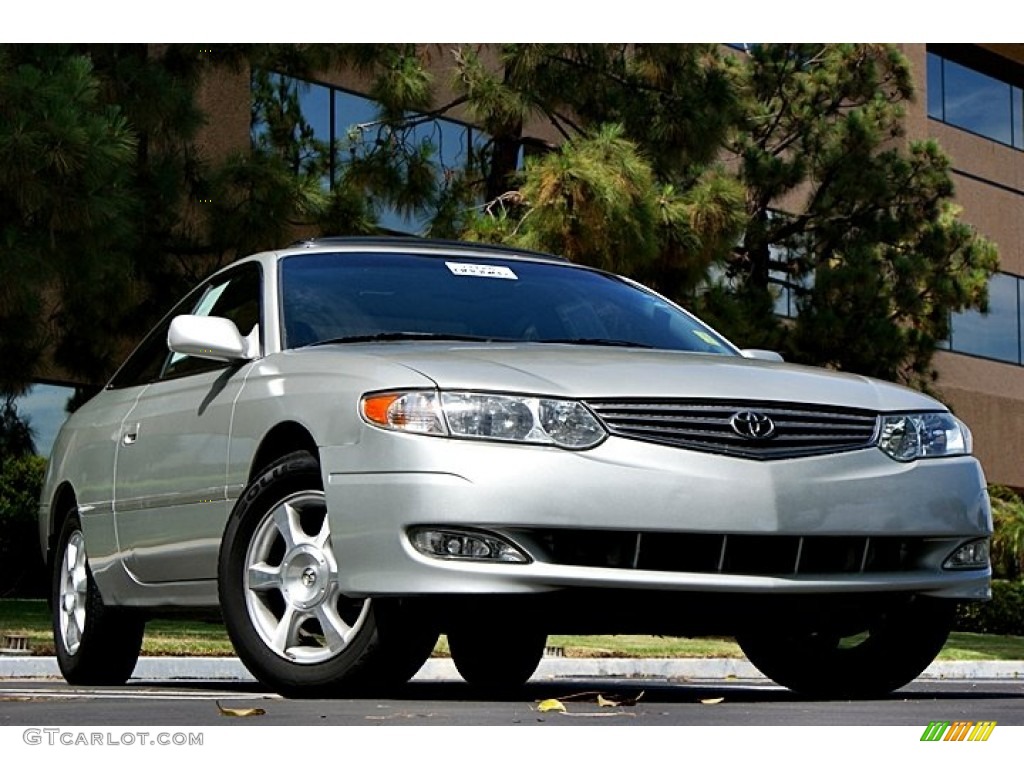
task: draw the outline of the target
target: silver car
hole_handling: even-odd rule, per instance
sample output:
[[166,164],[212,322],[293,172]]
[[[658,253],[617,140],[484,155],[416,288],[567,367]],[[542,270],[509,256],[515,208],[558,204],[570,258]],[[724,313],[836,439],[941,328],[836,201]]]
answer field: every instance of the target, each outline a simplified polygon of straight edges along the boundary
[[53,620],[57,654],[64,676],[73,683],[122,683],[132,674],[147,618],[168,612],[221,615],[241,661],[264,683],[287,696],[325,695],[403,682],[415,674],[444,632],[457,668],[469,683],[492,688],[523,684],[537,668],[549,633],[733,634],[753,663],[781,685],[814,696],[878,696],[908,683],[930,663],[946,641],[957,602],[989,597],[991,510],[968,428],[936,400],[889,383],[782,363],[772,352],[739,349],[692,315],[635,282],[550,256],[489,246],[398,239],[325,239],[244,258],[203,282],[153,330],[100,394],[69,418],[54,448],[40,505],[40,534],[53,574]]

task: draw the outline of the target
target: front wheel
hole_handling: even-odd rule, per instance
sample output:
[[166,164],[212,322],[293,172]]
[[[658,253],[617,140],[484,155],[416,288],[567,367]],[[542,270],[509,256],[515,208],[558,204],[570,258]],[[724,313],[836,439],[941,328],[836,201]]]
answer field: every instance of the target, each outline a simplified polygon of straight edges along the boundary
[[895,604],[877,612],[861,625],[840,629],[827,627],[791,629],[774,627],[742,634],[736,639],[749,660],[765,675],[779,684],[805,695],[823,698],[859,698],[883,696],[911,682],[931,663],[941,650],[953,625],[955,606],[954,601],[922,598],[916,598],[908,602]]
[[221,550],[219,578],[220,601],[228,632],[238,655],[252,674],[277,692],[291,696],[325,696],[405,682],[420,668],[431,652],[439,634],[398,600],[383,601],[346,596],[338,587],[339,569],[344,566],[333,543],[319,466],[311,455],[302,451],[275,462],[246,491],[226,529]]
[[77,513],[71,513],[64,522],[53,559],[52,588],[52,620],[56,657],[63,676],[69,683],[77,685],[122,685],[131,675],[140,654],[145,624],[141,616],[105,605],[96,586],[88,560],[85,537]]

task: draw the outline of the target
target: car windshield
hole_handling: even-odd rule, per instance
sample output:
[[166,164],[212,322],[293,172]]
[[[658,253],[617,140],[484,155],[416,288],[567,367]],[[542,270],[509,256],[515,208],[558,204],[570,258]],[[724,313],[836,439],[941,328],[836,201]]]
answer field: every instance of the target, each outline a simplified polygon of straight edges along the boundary
[[318,344],[428,339],[531,342],[636,347],[734,355],[735,351],[720,335],[668,302],[615,276],[563,264],[489,257],[367,253],[315,253],[282,258],[280,277],[284,349]]

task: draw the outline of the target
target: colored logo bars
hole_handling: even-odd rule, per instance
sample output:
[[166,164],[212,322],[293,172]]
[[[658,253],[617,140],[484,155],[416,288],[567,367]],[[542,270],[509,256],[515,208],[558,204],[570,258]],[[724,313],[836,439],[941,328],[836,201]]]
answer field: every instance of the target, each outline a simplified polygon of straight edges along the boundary
[[921,741],[987,741],[996,725],[996,721],[980,721],[976,723],[969,721],[931,721],[921,736]]

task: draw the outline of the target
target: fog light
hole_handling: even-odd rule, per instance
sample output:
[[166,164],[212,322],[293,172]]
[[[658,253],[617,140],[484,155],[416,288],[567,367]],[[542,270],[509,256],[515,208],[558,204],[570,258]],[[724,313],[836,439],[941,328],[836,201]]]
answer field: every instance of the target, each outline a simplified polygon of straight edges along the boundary
[[978,539],[962,545],[947,558],[942,567],[948,569],[975,569],[984,568],[989,565],[989,539]]
[[480,532],[445,529],[435,529],[419,528],[409,532],[410,541],[417,551],[428,556],[451,560],[466,560],[511,563],[527,563],[531,561],[527,554],[511,543],[497,537]]

